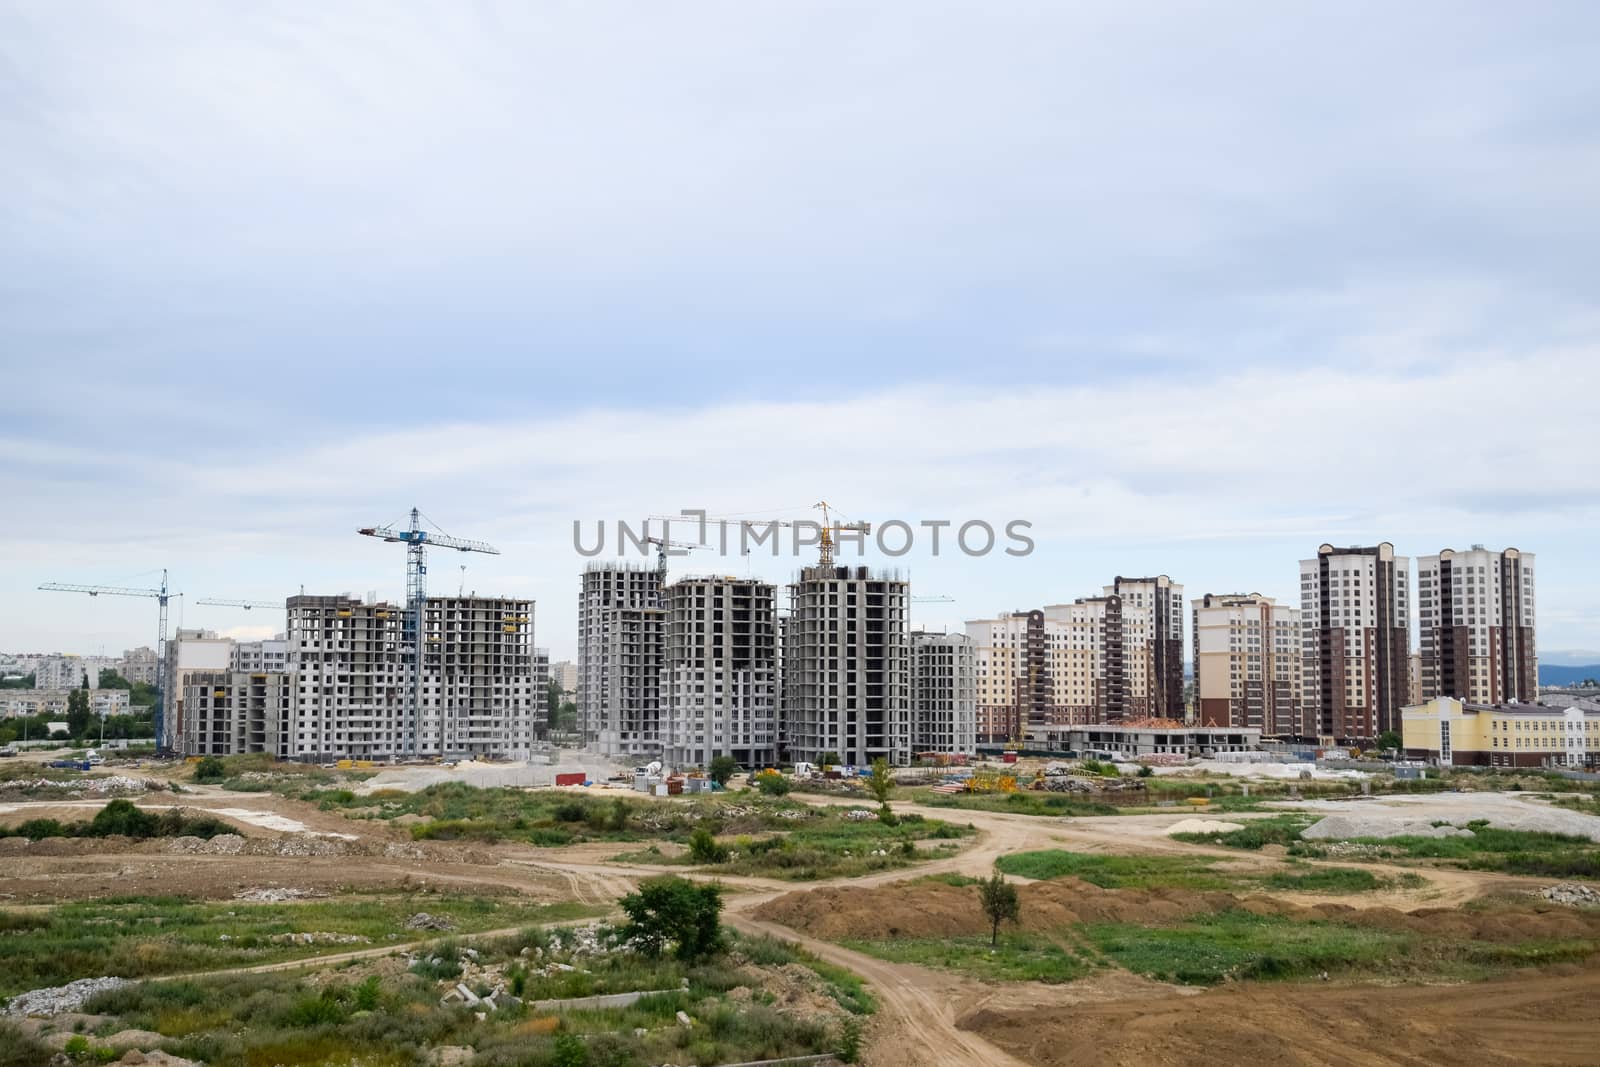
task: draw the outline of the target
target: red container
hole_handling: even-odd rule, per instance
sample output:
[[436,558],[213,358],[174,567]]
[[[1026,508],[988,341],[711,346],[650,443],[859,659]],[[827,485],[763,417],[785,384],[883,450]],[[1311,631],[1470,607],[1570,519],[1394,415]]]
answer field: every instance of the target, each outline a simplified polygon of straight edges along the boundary
[[586,779],[585,773],[581,772],[576,772],[572,773],[560,773],[555,776],[555,784],[558,786],[571,786],[575,785],[579,786],[583,785]]
[[1017,753],[1013,752],[1006,752],[1002,754],[1002,762],[1007,764],[1016,763],[1018,759]]

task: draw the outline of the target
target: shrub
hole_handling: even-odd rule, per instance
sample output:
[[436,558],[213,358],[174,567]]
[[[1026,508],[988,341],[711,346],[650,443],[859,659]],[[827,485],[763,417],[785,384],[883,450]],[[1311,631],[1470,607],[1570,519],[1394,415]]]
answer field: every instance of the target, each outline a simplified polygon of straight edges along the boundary
[[47,818],[29,819],[21,824],[13,831],[18,835],[34,840],[47,838],[68,836],[68,829],[58,820]]
[[227,771],[223,760],[217,756],[206,756],[199,760],[195,766],[194,775],[194,780],[201,783],[222,782],[227,776]]
[[720,949],[721,888],[715,885],[699,885],[675,876],[659,876],[641,881],[638,892],[622,898],[618,903],[630,920],[623,929],[623,937],[636,943],[647,956],[659,956],[669,944],[675,944],[677,958],[690,962],[706,958]]
[[715,864],[727,862],[729,855],[729,850],[718,843],[709,830],[702,827],[696,829],[691,835],[689,842],[689,851],[691,859],[697,864]]
[[792,788],[791,783],[778,771],[765,771],[756,776],[755,782],[759,790],[763,795],[773,797],[780,797],[788,794]]
[[718,755],[711,760],[709,767],[709,777],[719,785],[725,787],[738,770],[738,763],[729,755]]
[[142,810],[126,799],[116,799],[109,802],[89,823],[85,835],[99,837],[118,835],[139,838],[155,836],[161,823],[156,815]]

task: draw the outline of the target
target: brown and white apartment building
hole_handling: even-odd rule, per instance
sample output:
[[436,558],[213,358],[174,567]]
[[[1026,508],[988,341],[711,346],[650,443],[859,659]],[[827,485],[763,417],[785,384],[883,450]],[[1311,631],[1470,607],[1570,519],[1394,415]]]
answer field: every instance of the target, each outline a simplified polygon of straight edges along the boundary
[[1395,554],[1393,545],[1387,542],[1372,546],[1338,548],[1328,543],[1321,545],[1315,558],[1301,561],[1301,614],[1305,703],[1313,715],[1317,736],[1339,742],[1372,740],[1385,731],[1401,729],[1401,712],[1409,696],[1409,559]]
[[1118,578],[1098,596],[966,623],[976,653],[977,739],[980,743],[1004,742],[1057,733],[1070,726],[1121,722],[1154,717],[1183,718],[1182,587],[1165,575],[1151,578]]
[[1535,638],[1534,556],[1511,547],[1499,552],[1476,545],[1465,551],[1446,550],[1418,559],[1418,598],[1421,651],[1421,699],[1428,700],[1441,696],[1458,698],[1473,704],[1495,705],[1537,701],[1537,654]]

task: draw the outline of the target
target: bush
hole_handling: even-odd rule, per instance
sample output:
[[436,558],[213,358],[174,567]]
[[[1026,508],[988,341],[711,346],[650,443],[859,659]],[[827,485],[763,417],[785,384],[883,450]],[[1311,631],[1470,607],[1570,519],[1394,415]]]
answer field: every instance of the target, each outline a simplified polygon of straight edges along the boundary
[[227,772],[224,762],[219,756],[206,756],[199,760],[195,766],[194,775],[194,781],[205,783],[222,782],[227,778]]
[[630,920],[622,930],[625,938],[638,944],[642,952],[653,957],[661,955],[669,945],[676,945],[675,954],[681,960],[694,963],[719,951],[721,938],[720,915],[722,906],[720,886],[699,885],[675,876],[659,876],[641,881],[638,892],[622,898],[618,903]]
[[725,787],[738,770],[738,763],[729,755],[718,755],[711,760],[709,767],[709,777],[719,785]]
[[759,790],[763,795],[771,797],[780,797],[788,794],[792,790],[791,782],[780,773],[775,771],[765,771],[755,777],[756,784]]
[[158,816],[142,810],[126,799],[117,799],[111,801],[92,818],[83,836],[122,836],[142,838],[155,836],[160,825]]
[[692,860],[699,864],[717,864],[727,862],[729,858],[729,850],[718,843],[709,830],[702,827],[696,829],[691,835],[689,842],[689,853]]

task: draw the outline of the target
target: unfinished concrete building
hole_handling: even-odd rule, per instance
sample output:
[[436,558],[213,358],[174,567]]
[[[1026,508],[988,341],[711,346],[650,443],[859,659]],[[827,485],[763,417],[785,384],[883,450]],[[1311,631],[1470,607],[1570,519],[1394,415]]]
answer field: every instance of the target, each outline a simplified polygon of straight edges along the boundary
[[289,730],[294,692],[293,676],[287,672],[203,671],[186,674],[182,697],[184,713],[180,751],[189,756],[262,753],[281,758],[286,756],[284,739]]
[[409,757],[413,750],[409,690],[408,652],[402,639],[405,607],[385,602],[365,602],[347,595],[331,596],[297,595],[287,599],[287,637],[296,680],[290,731],[284,741],[288,757],[321,761],[339,758],[384,759]]
[[663,755],[661,685],[665,648],[665,611],[662,605],[662,576],[658,570],[627,563],[598,563],[589,565],[582,575],[579,608],[578,705],[579,730],[585,743],[605,756],[658,759]]
[[822,753],[835,752],[846,765],[865,766],[880,756],[902,766],[910,761],[910,662],[908,632],[909,584],[895,572],[872,572],[868,567],[807,567],[789,587],[790,611],[786,627],[784,705],[789,759],[815,762]]
[[977,733],[976,661],[974,641],[966,635],[913,631],[910,636],[911,678],[911,746],[913,754],[970,754],[976,751]]
[[531,600],[474,596],[428,597],[423,630],[421,753],[449,757],[493,757],[526,758],[545,718],[548,659],[534,649],[534,604]]
[[684,578],[666,590],[666,647],[662,686],[665,762],[676,767],[708,766],[714,756],[728,755],[746,769],[774,765],[778,758],[778,690],[777,627],[774,585],[754,579],[723,576]]

